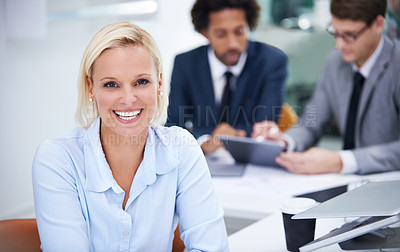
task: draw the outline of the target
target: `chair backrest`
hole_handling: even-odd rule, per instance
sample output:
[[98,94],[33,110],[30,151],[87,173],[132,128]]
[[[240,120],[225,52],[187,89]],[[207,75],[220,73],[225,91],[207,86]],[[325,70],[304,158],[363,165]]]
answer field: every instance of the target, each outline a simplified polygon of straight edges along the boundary
[[[0,252],[41,252],[40,245],[40,240],[37,226],[36,219],[12,219],[8,220],[0,220]],[[179,226],[175,231],[175,237],[173,247],[173,252],[182,252],[185,247],[182,241],[179,237]]]
[[185,248],[184,242],[180,239],[180,234],[179,225],[178,225],[174,232],[174,237],[173,241],[172,252],[183,252]]
[[8,220],[0,220],[0,251],[13,252],[40,252],[40,240],[36,223],[36,219],[12,219]]
[[298,118],[297,114],[293,109],[288,103],[284,103],[282,107],[280,117],[278,123],[279,130],[283,132],[287,130],[297,123],[298,122]]

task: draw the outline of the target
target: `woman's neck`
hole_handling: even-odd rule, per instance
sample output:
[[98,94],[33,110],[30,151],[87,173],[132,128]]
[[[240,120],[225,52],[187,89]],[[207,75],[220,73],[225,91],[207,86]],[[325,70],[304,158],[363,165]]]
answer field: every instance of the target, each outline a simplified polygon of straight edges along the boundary
[[130,152],[137,152],[142,153],[147,140],[148,129],[144,130],[137,136],[123,136],[116,133],[106,126],[102,121],[100,128],[100,134],[102,146],[104,150],[107,149],[112,150],[110,149],[117,150],[123,152],[127,151]]
[[100,134],[102,146],[106,159],[112,172],[114,178],[118,184],[124,191],[125,195],[122,207],[125,209],[125,205],[128,199],[131,186],[137,170],[143,159],[145,144],[146,144],[148,129],[145,130],[137,136],[122,136],[115,133],[102,123],[100,127]]

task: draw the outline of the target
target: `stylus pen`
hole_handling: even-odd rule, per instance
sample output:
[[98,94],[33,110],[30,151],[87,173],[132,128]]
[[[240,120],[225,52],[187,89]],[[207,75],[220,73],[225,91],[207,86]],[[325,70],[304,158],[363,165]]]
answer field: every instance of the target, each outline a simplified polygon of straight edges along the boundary
[[[276,132],[280,132],[279,131],[278,127],[275,126],[268,129],[268,135],[272,135],[278,133]],[[258,136],[254,139],[258,142],[261,142],[265,140],[265,135],[259,135],[261,136]]]

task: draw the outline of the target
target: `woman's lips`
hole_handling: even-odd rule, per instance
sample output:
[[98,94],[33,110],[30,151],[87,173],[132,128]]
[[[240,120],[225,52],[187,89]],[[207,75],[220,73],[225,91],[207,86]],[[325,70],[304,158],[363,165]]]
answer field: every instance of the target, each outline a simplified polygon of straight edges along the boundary
[[139,116],[143,109],[139,109],[141,110],[129,111],[130,112],[117,111],[115,110],[113,111],[117,116],[118,117],[123,120],[128,121],[132,120]]

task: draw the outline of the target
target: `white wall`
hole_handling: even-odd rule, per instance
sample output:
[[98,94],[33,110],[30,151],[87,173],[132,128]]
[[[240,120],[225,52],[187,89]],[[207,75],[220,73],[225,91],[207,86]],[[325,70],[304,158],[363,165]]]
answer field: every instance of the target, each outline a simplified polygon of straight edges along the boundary
[[[3,23],[5,0],[0,0],[0,113],[2,117],[0,128],[1,139],[0,144],[0,219],[28,217],[34,217],[33,199],[31,177],[31,165],[35,150],[38,144],[45,139],[52,138],[64,133],[75,127],[74,114],[76,106],[76,82],[81,56],[85,47],[92,35],[104,25],[123,18],[106,18],[52,21],[47,23],[47,35],[41,39],[11,39],[6,37]],[[205,43],[205,39],[195,32],[191,23],[190,12],[194,0],[159,0],[159,10],[151,20],[130,20],[149,31],[155,38],[159,45],[164,61],[164,72],[165,80],[169,81],[174,56],[178,53]]]
[[5,56],[6,52],[5,47],[5,39],[6,41],[5,34],[5,2],[2,0],[0,0],[0,76],[4,76],[5,61],[6,63]]
[[[76,8],[123,1],[120,0],[0,0],[0,113],[2,117],[0,125],[0,219],[27,217],[34,217],[34,213],[31,176],[31,163],[37,145],[45,139],[56,137],[76,127],[74,116],[76,105],[76,82],[81,56],[89,40],[100,28],[109,23],[128,19],[123,17],[86,19],[74,19],[54,21],[47,21],[45,35],[43,35],[43,26],[39,26],[40,36],[34,36],[31,30],[17,34],[30,34],[29,38],[16,38],[12,36],[7,37],[6,29],[10,24],[5,22],[7,1],[16,6],[16,1],[20,3],[33,1],[44,2],[49,13],[71,10]],[[194,31],[189,12],[195,0],[157,0],[159,4],[158,12],[150,19],[130,20],[149,31],[158,43],[163,57],[165,81],[169,81],[174,57],[178,53],[191,49],[207,42],[202,36]],[[305,47],[310,39],[318,44],[324,45],[319,56],[323,59],[329,41],[314,39],[316,33],[295,32],[302,41],[302,47],[297,46],[299,40],[293,40],[293,34],[280,28],[268,26],[262,27],[252,35],[256,39],[277,46],[286,52],[290,59],[291,65],[289,82],[309,81],[316,79],[322,59],[317,59],[318,63],[306,64],[313,70],[302,69],[296,72],[298,65],[304,66],[304,54],[299,55],[298,47],[306,53]],[[11,16],[15,18],[23,18],[27,15],[17,12]],[[263,11],[268,13],[268,0],[264,0]],[[315,0],[321,3],[330,1],[328,0]],[[308,48],[316,49],[312,43]],[[332,40],[324,31],[323,35]],[[308,63],[309,56],[305,55]]]

